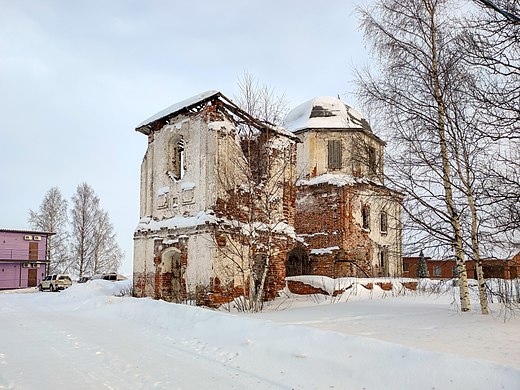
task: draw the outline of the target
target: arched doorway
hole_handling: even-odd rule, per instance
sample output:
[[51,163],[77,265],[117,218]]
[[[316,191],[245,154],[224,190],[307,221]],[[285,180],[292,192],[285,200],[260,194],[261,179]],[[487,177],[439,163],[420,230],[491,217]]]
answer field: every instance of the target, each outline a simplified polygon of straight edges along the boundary
[[301,247],[297,247],[290,251],[287,258],[286,265],[286,276],[290,276],[305,275],[311,274],[312,270],[307,252]]
[[161,262],[157,270],[159,274],[161,298],[165,300],[176,302],[182,302],[182,285],[181,281],[182,275],[182,270],[181,253],[179,249],[175,248],[168,248],[161,254]]

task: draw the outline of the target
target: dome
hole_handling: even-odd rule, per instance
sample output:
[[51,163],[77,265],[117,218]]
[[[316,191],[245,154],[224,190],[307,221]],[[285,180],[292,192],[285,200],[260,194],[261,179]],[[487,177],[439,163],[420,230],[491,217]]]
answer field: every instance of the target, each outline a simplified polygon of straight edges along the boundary
[[370,131],[370,128],[367,122],[358,111],[347,105],[337,98],[331,97],[316,97],[296,107],[288,113],[284,121],[284,127],[293,132],[304,129],[356,129]]

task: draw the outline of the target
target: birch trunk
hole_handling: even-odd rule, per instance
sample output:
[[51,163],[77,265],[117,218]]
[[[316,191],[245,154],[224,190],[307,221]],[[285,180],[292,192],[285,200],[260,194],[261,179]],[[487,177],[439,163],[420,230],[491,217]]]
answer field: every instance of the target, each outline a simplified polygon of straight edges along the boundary
[[471,214],[472,221],[471,226],[471,234],[472,248],[474,259],[476,264],[476,268],[478,281],[479,297],[481,309],[481,314],[489,314],[486,286],[484,276],[482,265],[482,260],[480,254],[479,242],[478,237],[478,218],[474,200],[472,193],[468,197],[468,202]]
[[453,229],[453,234],[452,245],[454,249],[459,279],[461,310],[465,312],[471,309],[468,290],[467,271],[465,265],[463,247],[463,241],[460,217],[457,211],[453,197],[453,192],[451,179],[452,177],[446,135],[446,112],[443,98],[440,87],[440,79],[437,61],[436,30],[435,15],[435,7],[429,2],[425,1],[424,3],[430,15],[430,43],[432,58],[431,68],[434,96],[437,106],[437,134],[439,138],[439,142],[442,164],[443,182],[443,186],[445,194],[445,201],[448,211],[450,222]]
[[[487,298],[487,294],[482,265],[482,261],[480,253],[480,247],[478,235],[478,217],[473,188],[471,182],[471,173],[469,157],[469,152],[462,131],[455,125],[458,141],[455,146],[455,156],[457,164],[458,173],[464,187],[464,191],[466,196],[471,217],[471,230],[470,234],[471,238],[472,253],[475,261],[478,284],[480,306],[482,314],[489,314]],[[461,163],[461,156],[463,161],[463,167]],[[460,151],[458,146],[460,143]]]

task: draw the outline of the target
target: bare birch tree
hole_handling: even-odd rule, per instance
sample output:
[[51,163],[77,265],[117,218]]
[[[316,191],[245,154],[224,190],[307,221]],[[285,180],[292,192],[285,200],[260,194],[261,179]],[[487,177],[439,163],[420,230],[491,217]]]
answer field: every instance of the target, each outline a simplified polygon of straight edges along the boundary
[[[460,79],[455,78],[461,75],[459,54],[453,48],[454,28],[448,15],[448,0],[378,0],[372,8],[359,11],[365,35],[378,59],[380,74],[377,78],[368,72],[359,76],[360,96],[366,104],[376,107],[384,118],[384,122],[393,132],[393,140],[398,143],[401,153],[398,164],[392,164],[399,178],[399,187],[413,202],[404,208],[413,224],[428,228],[428,235],[433,235],[442,242],[448,241],[456,260],[459,279],[461,311],[469,311],[470,307],[465,260],[461,212],[457,190],[449,133],[447,96]],[[420,210],[420,214],[414,213],[414,208]]]
[[95,224],[93,240],[94,242],[94,249],[92,255],[92,274],[116,272],[121,264],[123,253],[116,240],[116,236],[107,211],[99,210],[96,223]]
[[86,183],[81,183],[77,188],[75,193],[72,198],[73,207],[71,213],[71,254],[73,258],[72,269],[80,278],[89,272],[92,268],[92,256],[94,249],[94,244],[93,240],[96,223],[99,211],[99,199],[95,194],[92,188]]
[[57,187],[53,187],[46,192],[38,211],[29,210],[29,217],[28,221],[31,227],[42,231],[56,233],[48,237],[47,248],[47,255],[50,260],[49,273],[60,273],[65,272],[68,266],[69,258],[67,242],[68,236],[67,228],[68,228],[67,202],[63,197],[60,191]]
[[261,85],[257,79],[251,74],[244,70],[242,77],[238,79],[237,85],[239,89],[239,92],[235,99],[238,106],[252,116],[259,119],[264,122],[274,125],[280,125],[288,112],[288,103],[284,94],[277,94],[274,88],[265,85]]
[[480,120],[475,130],[478,136],[489,141],[493,156],[485,167],[486,182],[484,188],[488,206],[486,218],[483,222],[487,232],[485,239],[491,245],[509,247],[513,246],[520,247],[519,235],[520,225],[520,136],[520,42],[520,23],[506,15],[520,16],[520,1],[495,0],[492,7],[488,4],[472,14],[464,22],[464,31],[460,38],[460,45],[465,54],[464,59],[467,67],[471,69],[476,82],[470,92],[479,105],[480,111],[487,113]]
[[73,208],[71,213],[72,217],[71,224],[72,228],[71,235],[71,252],[73,259],[71,264],[71,268],[80,278],[85,275],[112,271],[116,271],[120,264],[122,257],[122,253],[115,239],[115,235],[107,213],[100,208],[100,203],[99,199],[92,188],[86,183],[82,183],[77,188],[75,193],[72,198]]
[[225,192],[220,200],[224,205],[220,205],[218,214],[220,233],[215,237],[216,245],[220,254],[228,260],[230,274],[238,273],[242,287],[242,295],[238,300],[239,309],[246,311],[258,311],[262,309],[269,277],[272,271],[273,262],[279,257],[287,244],[287,230],[291,229],[283,204],[288,200],[287,191],[295,191],[295,140],[292,135],[274,127],[272,123],[279,123],[286,110],[286,105],[283,96],[276,97],[273,91],[265,86],[260,87],[251,75],[244,73],[244,79],[238,83],[242,93],[237,100],[244,113],[229,107],[235,114],[236,132],[228,133],[219,142],[228,144],[219,150],[227,150],[226,156],[219,157],[219,185]]
[[[457,176],[456,185],[465,198],[467,206],[467,230],[469,234],[469,241],[466,246],[472,248],[469,254],[475,262],[481,310],[482,314],[489,314],[487,292],[483,270],[480,239],[480,217],[483,211],[483,205],[476,203],[483,197],[482,188],[482,175],[479,171],[489,158],[487,151],[489,145],[477,135],[475,128],[480,112],[474,112],[475,101],[464,91],[462,95],[456,91],[449,97],[448,124],[448,130],[451,140],[452,158],[454,159]],[[470,118],[466,118],[466,112],[473,112]]]
[[240,309],[246,311],[262,311],[266,286],[273,261],[283,253],[288,244],[286,235],[292,229],[284,212],[284,194],[294,188],[294,154],[291,141],[286,139],[286,145],[272,145],[268,140],[265,144],[259,143],[250,138],[244,137],[241,142],[243,147],[253,149],[260,148],[260,151],[252,151],[249,159],[242,156],[231,160],[234,174],[222,173],[219,177],[220,186],[227,189],[228,206],[218,216],[223,232],[216,237],[216,245],[219,251],[237,271],[242,281],[243,294],[240,300]]

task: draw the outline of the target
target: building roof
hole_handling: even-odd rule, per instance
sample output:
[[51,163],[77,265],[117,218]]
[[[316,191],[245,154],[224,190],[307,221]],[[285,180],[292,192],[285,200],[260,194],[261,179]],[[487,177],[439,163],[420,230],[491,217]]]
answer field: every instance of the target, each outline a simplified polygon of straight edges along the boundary
[[28,230],[8,229],[1,229],[0,227],[0,232],[19,233],[29,234],[46,235],[54,235],[57,233],[51,232],[40,231]]
[[346,129],[371,131],[367,121],[358,111],[342,102],[340,99],[326,96],[317,97],[299,105],[289,112],[284,121],[284,126],[289,130],[294,132],[305,129]]
[[189,98],[174,104],[160,111],[137,125],[136,130],[142,132],[141,129],[154,122],[167,116],[172,116],[194,105],[199,104],[216,96],[221,94],[219,91],[213,90],[208,90],[208,91],[201,93]]
[[202,106],[211,101],[219,100],[220,104],[224,106],[236,116],[260,129],[266,129],[275,133],[291,139],[296,142],[300,140],[291,132],[281,127],[265,122],[253,117],[239,107],[230,99],[225,96],[220,92],[215,90],[209,90],[174,104],[160,111],[139,124],[135,130],[148,136],[152,131],[152,125],[156,122],[163,122],[178,115],[183,112],[188,112],[192,109]]

